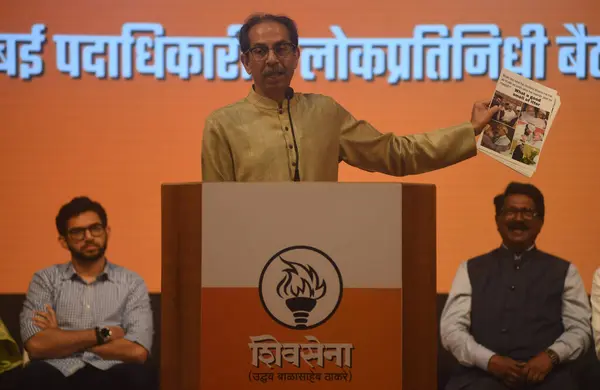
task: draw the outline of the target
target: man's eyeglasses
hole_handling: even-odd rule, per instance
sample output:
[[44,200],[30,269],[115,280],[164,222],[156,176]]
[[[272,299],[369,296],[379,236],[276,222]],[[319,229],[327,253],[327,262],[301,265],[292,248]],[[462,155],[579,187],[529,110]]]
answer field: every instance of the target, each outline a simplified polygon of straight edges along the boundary
[[70,238],[74,240],[81,240],[85,238],[86,232],[88,229],[93,237],[98,237],[102,236],[105,232],[104,225],[100,223],[96,223],[86,227],[79,227],[70,229],[66,232]]
[[272,49],[264,45],[256,45],[249,49],[246,53],[250,53],[253,59],[259,61],[263,60],[267,58],[271,49],[278,58],[284,58],[292,54],[296,51],[296,47],[294,44],[287,42],[282,42],[274,45]]
[[503,209],[502,211],[502,215],[509,219],[513,219],[519,214],[521,214],[523,218],[527,220],[531,220],[536,217],[540,214],[531,209],[525,209],[509,208],[507,209]]

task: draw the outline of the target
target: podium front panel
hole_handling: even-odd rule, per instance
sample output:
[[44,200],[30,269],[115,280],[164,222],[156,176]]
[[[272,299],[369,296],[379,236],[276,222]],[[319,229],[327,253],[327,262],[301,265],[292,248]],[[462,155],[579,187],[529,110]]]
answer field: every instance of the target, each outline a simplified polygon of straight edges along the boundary
[[[435,284],[435,236],[435,196],[434,187],[393,183],[370,184],[348,183],[203,183],[199,191],[196,184],[163,190],[163,235],[163,268],[167,277],[163,282],[164,319],[168,327],[178,333],[160,344],[169,351],[160,365],[168,383],[162,382],[162,388],[198,389],[207,390],[265,388],[299,389],[305,386],[332,389],[410,389],[412,384],[432,383],[430,372],[435,373],[435,361],[424,359],[419,350],[434,360],[435,324],[423,323],[435,319]],[[201,205],[186,205],[194,195]],[[424,221],[419,219],[423,208],[429,209]],[[422,249],[423,243],[433,244],[433,249]]]

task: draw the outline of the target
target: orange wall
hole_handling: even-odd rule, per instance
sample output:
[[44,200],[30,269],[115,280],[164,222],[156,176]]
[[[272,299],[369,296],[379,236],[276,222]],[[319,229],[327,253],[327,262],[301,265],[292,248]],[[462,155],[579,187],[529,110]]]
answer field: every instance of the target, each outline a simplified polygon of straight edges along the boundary
[[[596,131],[600,83],[597,79],[580,80],[560,73],[555,36],[568,35],[562,23],[587,23],[590,35],[599,34],[600,5],[588,0],[556,1],[509,1],[490,8],[488,3],[463,0],[433,4],[372,0],[367,6],[350,8],[345,1],[307,1],[285,6],[273,1],[222,1],[209,4],[186,0],[132,2],[64,1],[59,8],[42,1],[4,1],[0,19],[0,33],[28,33],[33,23],[46,23],[48,41],[44,49],[45,75],[26,81],[0,74],[0,175],[3,184],[0,193],[0,293],[25,292],[32,273],[43,267],[69,259],[57,243],[53,220],[60,206],[74,196],[84,194],[99,200],[107,209],[113,233],[108,253],[111,260],[141,273],[152,291],[160,291],[160,183],[201,180],[200,155],[203,121],[210,112],[247,94],[249,82],[206,81],[201,75],[184,82],[173,76],[164,81],[136,74],[133,80],[100,80],[89,74],[77,81],[57,71],[53,34],[92,34],[119,35],[124,22],[161,22],[170,36],[226,36],[226,26],[239,22],[256,10],[287,13],[298,21],[301,37],[330,37],[329,25],[339,24],[348,37],[411,37],[415,24],[440,23],[452,28],[457,23],[495,23],[501,28],[504,36],[520,36],[520,25],[531,22],[542,23],[552,44],[547,51],[547,80],[543,83],[559,91],[563,104],[542,151],[538,171],[530,180],[483,155],[448,169],[416,177],[396,179],[341,166],[340,181],[384,181],[429,182],[438,185],[438,291],[448,291],[458,263],[500,244],[493,220],[492,198],[511,180],[529,181],[539,186],[547,198],[547,221],[539,241],[540,247],[570,260],[578,266],[589,290],[593,271],[600,265],[595,255],[600,220],[597,148],[600,144],[600,132]],[[468,76],[461,82],[410,81],[390,86],[384,78],[370,83],[355,77],[349,83],[325,81],[317,71],[318,82],[303,82],[297,73],[293,86],[297,91],[325,93],[334,97],[356,116],[367,119],[383,132],[392,131],[398,134],[426,131],[468,120],[473,100],[491,98],[496,83],[488,78]]]

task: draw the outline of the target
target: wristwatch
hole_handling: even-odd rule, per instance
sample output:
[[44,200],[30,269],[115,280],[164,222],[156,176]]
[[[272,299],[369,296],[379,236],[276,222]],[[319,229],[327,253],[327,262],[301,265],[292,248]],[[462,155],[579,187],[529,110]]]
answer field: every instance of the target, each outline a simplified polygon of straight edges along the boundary
[[112,336],[112,331],[107,327],[97,327],[95,328],[96,332],[97,343],[100,345],[104,344],[109,341],[111,336]]
[[557,366],[560,362],[560,360],[556,352],[551,349],[547,349],[545,352],[549,357],[550,358],[553,365],[553,366]]

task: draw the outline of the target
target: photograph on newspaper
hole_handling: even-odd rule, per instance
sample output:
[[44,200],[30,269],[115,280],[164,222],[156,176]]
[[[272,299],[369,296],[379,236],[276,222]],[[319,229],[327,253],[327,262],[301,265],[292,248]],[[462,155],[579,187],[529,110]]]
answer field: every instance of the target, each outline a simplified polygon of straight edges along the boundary
[[[556,115],[551,115],[551,116],[547,123],[546,129],[544,130],[538,128],[534,129],[531,125],[527,129],[525,126],[530,124],[523,122],[516,125],[516,130],[515,139],[520,139],[524,141],[535,148],[540,150],[540,152],[532,158],[535,160],[536,164],[530,165],[523,164],[522,158],[521,161],[512,160],[512,156],[515,148],[511,148],[513,153],[508,153],[511,155],[511,159],[508,160],[500,158],[492,154],[490,149],[484,147],[479,150],[506,166],[528,177],[532,177],[535,172],[537,164],[537,160],[539,160],[543,143]],[[560,96],[557,95],[555,104],[552,112],[556,114],[561,104]],[[525,155],[531,157],[531,152],[527,149]],[[517,159],[519,156],[520,151],[517,151]]]
[[532,175],[537,166],[544,141],[547,137],[558,107],[558,96],[556,91],[509,71],[503,69],[489,107],[500,106],[499,110],[485,129],[478,141],[478,149],[495,159],[528,176]]

